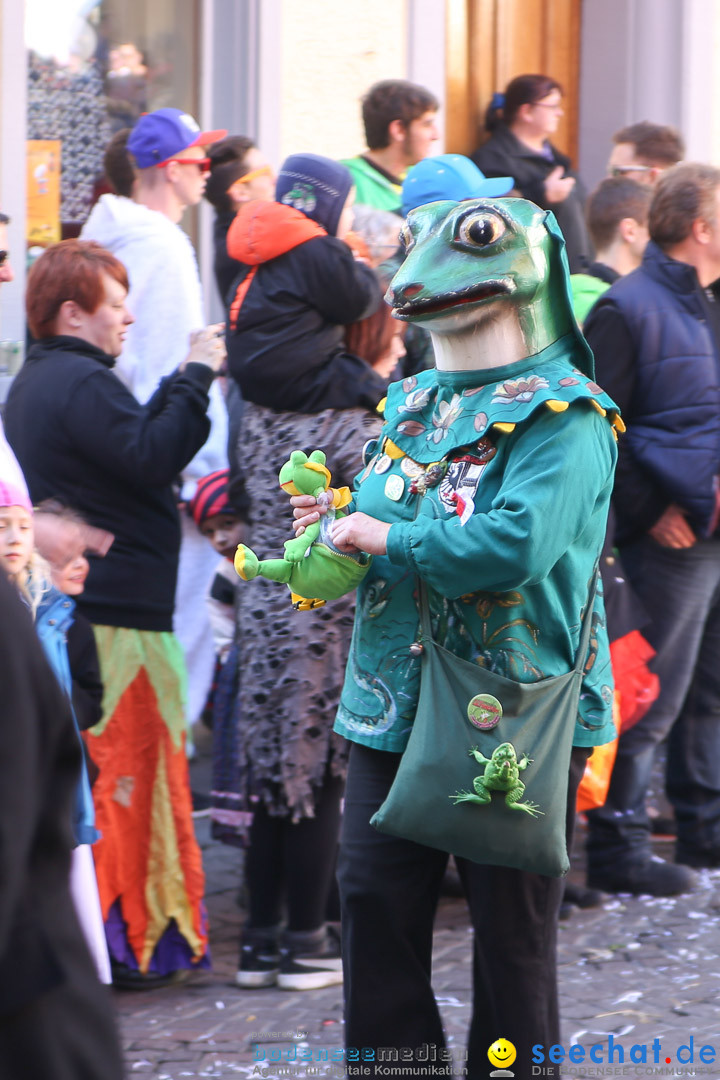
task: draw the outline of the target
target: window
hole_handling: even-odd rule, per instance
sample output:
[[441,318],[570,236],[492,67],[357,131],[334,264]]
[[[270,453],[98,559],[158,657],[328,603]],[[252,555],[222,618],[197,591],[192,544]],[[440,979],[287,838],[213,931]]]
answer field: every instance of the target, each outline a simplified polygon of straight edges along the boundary
[[77,235],[97,197],[105,190],[102,163],[105,148],[113,133],[133,125],[141,113],[170,105],[197,115],[200,0],[72,0],[26,0],[26,43],[29,53],[28,140],[32,140],[33,166],[28,178],[32,196],[33,177],[37,176],[38,195],[52,197],[53,186],[49,178],[60,162],[59,196],[54,212],[46,201],[45,215],[56,213],[58,221],[38,225],[36,241],[42,243],[42,227],[60,233],[48,240]]

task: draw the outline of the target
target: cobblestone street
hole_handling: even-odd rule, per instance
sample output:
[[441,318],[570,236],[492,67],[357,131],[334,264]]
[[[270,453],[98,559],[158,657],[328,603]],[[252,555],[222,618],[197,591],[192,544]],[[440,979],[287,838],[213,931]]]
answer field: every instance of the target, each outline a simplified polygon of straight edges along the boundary
[[[696,1051],[707,1043],[718,1049],[718,1064],[703,1066],[703,1076],[720,1078],[720,872],[703,871],[695,893],[675,899],[608,897],[603,907],[585,911],[574,909],[571,918],[561,923],[559,945],[562,1034],[564,1046],[577,1042],[587,1047],[613,1036],[624,1048],[660,1039],[663,1056],[679,1069],[677,1051],[693,1037]],[[242,914],[236,902],[241,881],[238,853],[208,840],[208,818],[199,816],[196,822],[205,860],[214,970],[193,975],[182,985],[141,994],[114,993],[126,1055],[128,1076],[173,1080],[203,1077],[250,1077],[259,1064],[272,1079],[277,1073],[271,1062],[310,1046],[316,1062],[321,1051],[343,1046],[341,987],[292,994],[274,989],[240,990],[234,985],[238,930]],[[435,936],[434,981],[450,1047],[462,1048],[469,1019],[470,933],[462,899],[442,899]],[[652,1066],[630,1065],[626,1076],[647,1076]],[[564,1076],[601,1075],[591,1070],[572,1072],[566,1062]],[[656,853],[671,856],[671,844],[657,841]],[[292,1076],[313,1075],[297,1063]],[[689,1067],[679,1076],[694,1076]]]

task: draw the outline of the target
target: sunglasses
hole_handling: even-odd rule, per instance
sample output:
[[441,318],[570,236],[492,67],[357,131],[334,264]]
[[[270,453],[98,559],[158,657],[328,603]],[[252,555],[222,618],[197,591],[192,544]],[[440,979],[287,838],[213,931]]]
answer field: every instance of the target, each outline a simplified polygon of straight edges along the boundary
[[10,254],[9,250],[0,250],[0,267],[6,264],[6,263],[9,258]]
[[610,175],[614,178],[619,178],[627,174],[635,172],[651,172],[653,167],[642,165],[616,165],[610,168]]
[[232,192],[236,185],[249,182],[264,175],[272,176],[273,174],[272,166],[268,164],[251,171],[236,179],[227,191]]
[[210,169],[211,160],[208,156],[203,158],[193,159],[170,158],[165,161],[158,164],[159,168],[164,167],[171,163],[176,163],[180,165],[194,165],[200,167],[202,173],[205,174],[209,173]]

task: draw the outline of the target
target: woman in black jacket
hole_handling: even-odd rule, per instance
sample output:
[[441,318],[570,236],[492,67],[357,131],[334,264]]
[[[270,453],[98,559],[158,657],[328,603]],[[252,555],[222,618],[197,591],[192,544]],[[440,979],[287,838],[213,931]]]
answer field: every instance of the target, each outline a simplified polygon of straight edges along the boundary
[[485,126],[491,137],[470,156],[487,177],[512,176],[518,193],[545,209],[552,210],[564,234],[571,273],[584,271],[592,260],[592,246],[586,226],[584,212],[586,193],[582,183],[572,170],[570,159],[553,146],[549,138],[557,129],[562,110],[563,91],[560,84],[547,76],[530,74],[516,77],[507,86],[504,94],[495,94],[486,113]]
[[181,649],[171,630],[180,535],[174,479],[206,441],[210,425],[206,415],[209,387],[224,357],[224,345],[212,327],[195,335],[187,360],[161,384],[146,406],[140,405],[112,371],[132,317],[125,305],[128,283],[124,265],[95,243],[69,240],[47,250],[35,264],[27,282],[28,325],[37,342],[12,387],[6,407],[6,434],[21,464],[34,502],[57,496],[77,508],[89,524],[114,534],[115,540],[104,560],[91,557],[92,571],[79,608],[93,622],[105,690],[102,721],[86,736],[101,773],[94,790],[97,824],[103,835],[95,850],[97,874],[115,980],[126,985],[150,985],[164,981],[177,970],[206,963],[207,931],[202,903],[204,886],[200,854],[194,837],[184,741],[184,667]]

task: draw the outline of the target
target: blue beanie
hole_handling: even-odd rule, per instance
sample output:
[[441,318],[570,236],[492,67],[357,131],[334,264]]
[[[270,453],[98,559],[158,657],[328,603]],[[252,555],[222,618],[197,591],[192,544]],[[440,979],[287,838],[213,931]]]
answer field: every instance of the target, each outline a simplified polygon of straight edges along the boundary
[[287,158],[281,167],[277,179],[275,201],[294,207],[319,224],[332,236],[336,235],[339,218],[353,184],[352,176],[347,167],[331,159],[311,154],[297,154]]

